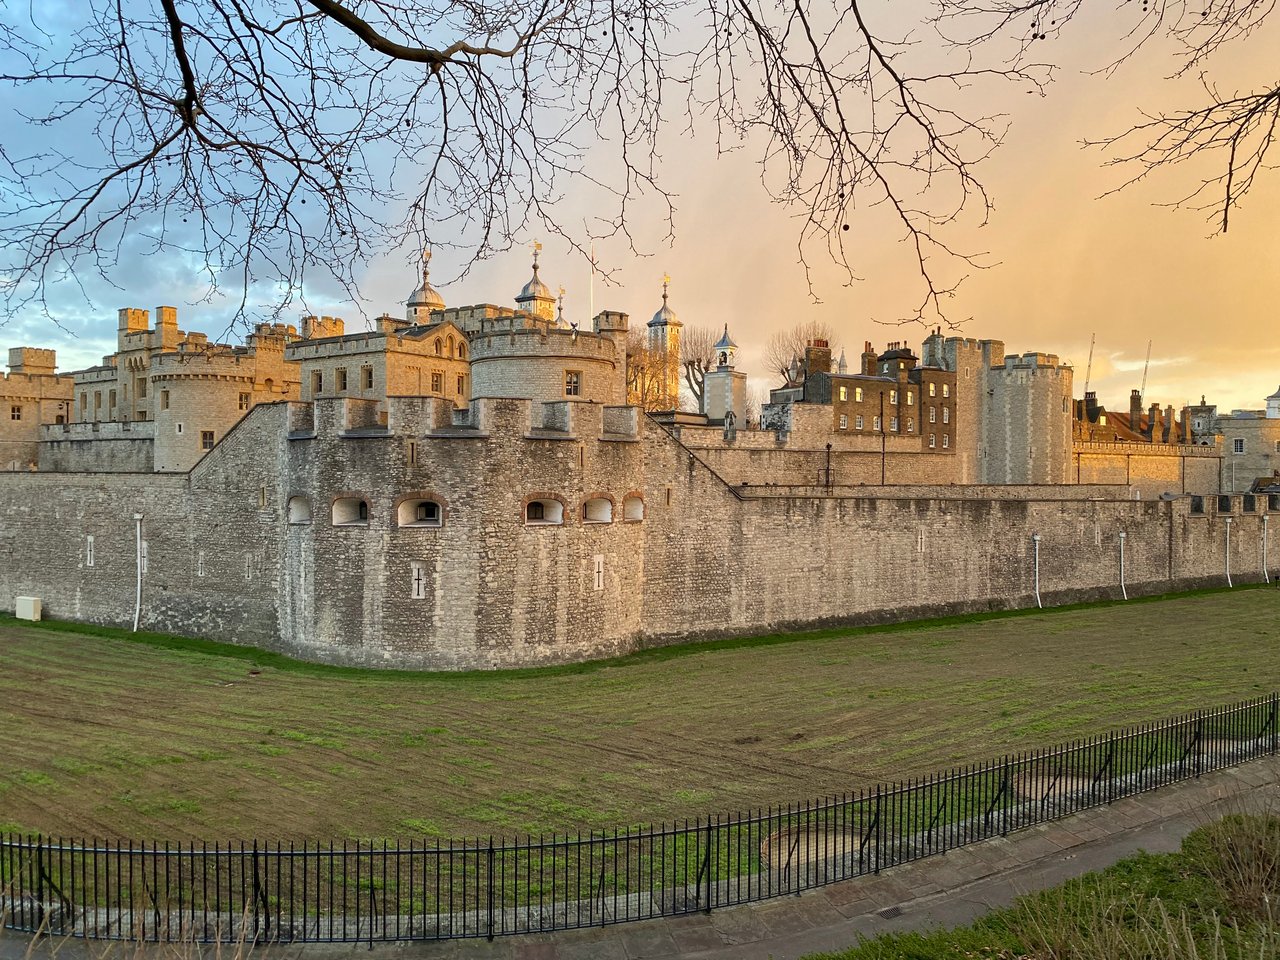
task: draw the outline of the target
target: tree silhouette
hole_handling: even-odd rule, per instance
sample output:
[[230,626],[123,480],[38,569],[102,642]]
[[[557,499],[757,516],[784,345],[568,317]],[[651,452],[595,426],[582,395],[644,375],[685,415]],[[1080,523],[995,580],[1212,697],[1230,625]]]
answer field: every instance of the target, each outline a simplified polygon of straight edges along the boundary
[[[0,134],[0,267],[7,315],[45,303],[52,285],[127,268],[142,254],[162,253],[213,289],[225,286],[283,310],[317,273],[332,276],[354,297],[360,268],[391,249],[455,243],[474,261],[507,247],[531,225],[561,237],[580,252],[591,238],[630,235],[636,204],[656,199],[672,225],[674,208],[660,176],[660,151],[675,130],[709,130],[724,151],[747,143],[760,152],[763,186],[775,200],[799,212],[798,251],[805,264],[819,251],[856,276],[845,240],[867,210],[881,212],[917,269],[904,318],[944,318],[955,272],[984,262],[947,239],[954,224],[985,222],[991,200],[974,167],[1003,141],[1006,121],[984,104],[983,91],[1006,83],[1037,91],[1052,77],[1044,42],[1076,19],[1084,0],[930,0],[913,32],[894,31],[883,3],[735,0],[698,5],[680,0],[82,0],[78,4],[0,7],[0,77],[20,109]],[[1103,142],[1134,180],[1201,157],[1216,164],[1195,192],[1173,202],[1210,211],[1220,230],[1266,164],[1280,109],[1280,88],[1220,94],[1206,76],[1204,103],[1148,120]],[[1184,44],[1183,71],[1205,71],[1220,50],[1243,43],[1274,8],[1271,0],[1146,0],[1118,6],[1112,20],[1135,49],[1157,36]],[[564,216],[562,198],[589,195],[597,219],[579,228]]]

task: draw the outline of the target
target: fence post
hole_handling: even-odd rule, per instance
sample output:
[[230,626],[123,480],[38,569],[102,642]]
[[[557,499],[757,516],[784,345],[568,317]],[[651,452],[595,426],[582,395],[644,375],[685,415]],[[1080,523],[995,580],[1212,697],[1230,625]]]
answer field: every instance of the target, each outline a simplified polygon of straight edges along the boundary
[[44,922],[44,891],[43,886],[44,874],[43,849],[43,835],[37,835],[36,844],[36,929],[40,931]]
[[706,829],[706,851],[704,863],[706,880],[705,901],[705,912],[710,913],[712,909],[711,897],[712,893],[712,871],[711,867],[712,859],[712,822],[709,814]]
[[1194,775],[1197,780],[1201,776],[1202,766],[1203,719],[1203,711],[1197,711],[1194,733],[1194,745],[1195,749],[1194,760]]
[[1274,691],[1270,698],[1270,720],[1271,740],[1270,751],[1273,756],[1277,755],[1278,741],[1278,732],[1277,728],[1278,716],[1278,705],[1280,705],[1280,696]]
[[487,886],[488,890],[487,899],[487,940],[492,941],[494,937],[494,921],[495,899],[494,893],[495,871],[495,853],[492,834],[490,835],[487,856]]
[[876,833],[874,855],[874,873],[879,875],[882,856],[882,840],[883,836],[881,786],[877,783],[875,801],[875,815]]

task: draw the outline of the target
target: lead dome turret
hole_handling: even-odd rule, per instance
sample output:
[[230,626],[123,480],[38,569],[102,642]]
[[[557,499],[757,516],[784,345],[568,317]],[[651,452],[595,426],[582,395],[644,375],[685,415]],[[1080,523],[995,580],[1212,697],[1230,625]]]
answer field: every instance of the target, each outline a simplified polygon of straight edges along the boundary
[[422,282],[411,294],[406,302],[406,320],[414,324],[424,324],[430,322],[431,312],[445,309],[445,302],[442,296],[429,282],[429,263],[432,253],[428,249],[423,252]]

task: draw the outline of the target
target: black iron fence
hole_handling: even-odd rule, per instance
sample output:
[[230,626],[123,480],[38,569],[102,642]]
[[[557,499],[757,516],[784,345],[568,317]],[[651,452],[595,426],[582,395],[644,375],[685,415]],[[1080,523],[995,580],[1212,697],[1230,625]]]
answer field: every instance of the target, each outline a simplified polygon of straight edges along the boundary
[[761,900],[871,873],[1265,755],[1276,755],[1278,697],[1274,695],[920,778],[804,803],[647,828],[495,840],[389,843],[238,842],[221,844],[90,842],[0,834],[0,910],[9,929],[111,939],[212,942],[395,941],[528,934],[671,916]]

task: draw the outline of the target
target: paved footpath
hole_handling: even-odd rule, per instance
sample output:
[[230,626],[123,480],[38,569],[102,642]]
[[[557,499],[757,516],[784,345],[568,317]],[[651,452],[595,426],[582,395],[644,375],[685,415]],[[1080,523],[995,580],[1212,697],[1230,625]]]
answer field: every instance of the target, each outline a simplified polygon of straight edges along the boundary
[[[1139,850],[1166,852],[1175,851],[1190,830],[1224,813],[1280,803],[1280,758],[1268,758],[1094,809],[1054,823],[1041,825],[869,876],[770,901],[703,914],[560,933],[473,941],[363,945],[309,945],[253,950],[261,960],[346,960],[647,960],[793,960],[811,953],[848,948],[864,935],[962,925],[1025,894],[1110,865]],[[0,960],[91,960],[141,958],[196,960],[196,949],[152,948],[53,940],[32,945],[27,938],[0,933]],[[233,949],[204,949],[205,958],[233,957]]]

